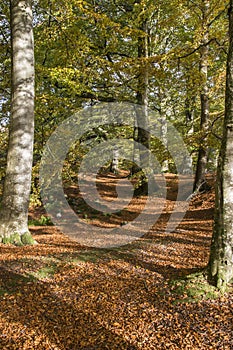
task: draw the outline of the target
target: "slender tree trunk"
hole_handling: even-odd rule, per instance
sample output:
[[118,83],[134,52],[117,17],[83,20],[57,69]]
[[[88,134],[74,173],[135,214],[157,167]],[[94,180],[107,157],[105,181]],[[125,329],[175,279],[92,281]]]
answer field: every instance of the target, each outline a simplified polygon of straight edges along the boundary
[[216,206],[214,226],[209,263],[209,277],[214,280],[218,288],[224,290],[229,282],[233,282],[233,198],[233,124],[233,0],[230,1],[229,18],[230,43],[227,61],[227,73],[226,90],[225,111],[224,126],[222,142],[218,164],[216,198]]
[[[204,33],[202,41],[202,45],[200,63],[200,69],[201,77],[203,80],[203,85],[200,97],[201,103],[201,111],[200,130],[204,132],[204,135],[207,130],[208,126],[209,114],[209,100],[208,93],[209,95],[208,82],[208,63],[209,47],[208,43],[209,39],[208,25],[207,22],[209,7],[209,0],[203,0],[203,29]],[[197,164],[194,185],[194,191],[198,189],[205,180],[205,176],[207,164],[207,149],[206,145],[205,134],[199,148]]]
[[119,170],[119,166],[118,168],[119,162],[119,150],[117,146],[115,146],[113,150],[113,157],[110,168],[110,171],[114,173],[114,174],[118,174]]
[[4,185],[3,197],[1,205],[0,218],[0,240],[4,243],[25,244],[34,242],[28,230],[28,209],[31,185],[31,176],[33,152],[34,116],[34,58],[33,39],[32,16],[32,5],[31,0],[10,0],[11,14],[11,32],[12,54],[12,91],[10,128],[8,150],[6,175]]
[[[195,98],[194,96],[190,98],[188,95],[185,101],[185,107],[186,125],[188,130],[187,131],[187,135],[191,136],[194,132],[194,127],[195,107]],[[185,156],[184,155],[183,161],[182,174],[192,174],[192,163],[190,158]]]
[[148,131],[148,83],[149,85],[148,78],[148,69],[146,61],[148,57],[148,49],[147,26],[147,21],[143,20],[140,28],[143,33],[145,33],[145,36],[138,39],[138,57],[141,61],[141,65],[140,70],[138,81],[137,102],[141,107],[140,112],[138,108],[136,115],[137,119],[137,140],[139,144],[147,148],[148,152],[139,147],[141,167],[148,166],[149,164],[148,160],[149,160],[150,135]]
[[159,111],[161,128],[160,129],[160,135],[163,146],[165,147],[164,158],[161,165],[161,171],[164,173],[169,171],[169,165],[167,157],[168,138],[168,134],[167,136],[168,130],[168,125],[166,117],[165,108],[166,99],[165,92],[161,89],[163,88],[159,87],[159,93],[160,107]]
[[151,167],[150,156],[150,138],[149,125],[148,102],[149,76],[148,68],[149,46],[149,42],[148,19],[143,15],[139,27],[143,35],[138,38],[138,55],[140,67],[138,81],[137,102],[141,107],[136,110],[136,129],[134,133],[137,137],[136,140],[138,143],[139,150],[140,168],[142,169],[146,169],[148,178],[144,175],[141,174],[139,180],[140,186],[136,189],[135,194],[138,195],[144,194],[148,194],[148,183],[150,183],[150,192],[158,190],[158,186],[155,181],[154,176],[154,172]]
[[195,108],[194,109],[195,101],[195,97],[192,97],[190,100],[187,96],[185,103],[185,108],[186,124],[189,129],[187,133],[189,135],[193,135],[194,131],[194,126]]
[[[136,136],[136,140],[134,140],[138,142],[139,151],[140,167],[142,169],[147,169],[147,174],[151,177],[150,182],[153,186],[153,190],[156,190],[158,188],[154,181],[153,174],[153,170],[150,165],[150,132],[148,131],[149,127],[148,104],[148,88],[149,84],[148,73],[148,36],[147,19],[143,19],[140,25],[140,30],[145,34],[138,38],[138,57],[140,61],[140,68],[138,81],[137,102],[141,107],[136,110],[136,129],[134,133]],[[148,194],[148,180],[145,175],[140,174],[140,187],[134,192],[138,195],[143,194]],[[134,169],[139,170],[135,166]]]

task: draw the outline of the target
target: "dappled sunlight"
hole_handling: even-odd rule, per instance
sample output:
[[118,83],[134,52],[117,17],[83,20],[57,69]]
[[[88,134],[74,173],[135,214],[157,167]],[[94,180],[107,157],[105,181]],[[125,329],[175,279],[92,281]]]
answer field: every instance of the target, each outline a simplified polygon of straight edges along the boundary
[[[172,349],[188,349],[184,344],[184,338],[191,348],[206,349],[217,348],[221,341],[222,348],[229,349],[233,346],[231,334],[232,330],[232,311],[233,301],[232,294],[223,295],[198,289],[199,298],[190,297],[193,290],[187,282],[179,282],[191,275],[199,274],[207,264],[212,231],[212,220],[208,219],[209,211],[213,211],[212,193],[201,195],[191,202],[186,216],[174,232],[165,234],[166,223],[170,214],[164,210],[159,220],[146,235],[129,244],[116,248],[107,249],[89,248],[81,245],[62,234],[53,226],[32,226],[31,231],[39,245],[19,247],[8,245],[0,245],[1,259],[0,287],[1,299],[0,345],[5,349],[44,349],[65,350],[69,349],[86,350],[123,349],[127,350]],[[133,198],[134,203],[130,210],[135,213],[140,212],[144,198]],[[216,299],[209,299],[208,293],[216,294]],[[195,200],[200,201],[200,197],[203,203],[197,208]],[[167,198],[166,208],[171,208],[170,202]],[[31,217],[38,217],[36,212],[31,212]],[[72,195],[73,186],[68,192]],[[102,221],[103,226],[109,223]]]

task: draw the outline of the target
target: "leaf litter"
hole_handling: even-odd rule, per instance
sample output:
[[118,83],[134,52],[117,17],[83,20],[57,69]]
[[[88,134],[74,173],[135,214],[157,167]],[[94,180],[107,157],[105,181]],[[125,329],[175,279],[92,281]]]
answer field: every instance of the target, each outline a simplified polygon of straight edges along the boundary
[[[39,245],[19,247],[0,244],[0,301],[0,349],[24,350],[30,349],[47,350],[105,350],[200,349],[216,349],[229,350],[233,349],[233,293],[230,287],[227,293],[221,294],[214,287],[209,285],[203,272],[208,262],[213,220],[214,194],[213,188],[210,192],[195,196],[190,203],[187,213],[175,232],[168,234],[164,233],[167,220],[174,204],[172,196],[167,199],[166,207],[153,228],[142,238],[125,246],[113,249],[96,249],[81,246],[62,234],[54,226],[32,226],[31,231]],[[143,206],[143,197],[133,199],[130,207],[117,217],[100,217],[94,212],[94,221],[99,221],[99,225],[116,225],[120,220],[129,221]],[[175,177],[169,176],[170,194],[175,194]],[[39,214],[34,210],[30,215],[35,217]],[[109,191],[110,181],[106,190],[102,183],[102,190]]]

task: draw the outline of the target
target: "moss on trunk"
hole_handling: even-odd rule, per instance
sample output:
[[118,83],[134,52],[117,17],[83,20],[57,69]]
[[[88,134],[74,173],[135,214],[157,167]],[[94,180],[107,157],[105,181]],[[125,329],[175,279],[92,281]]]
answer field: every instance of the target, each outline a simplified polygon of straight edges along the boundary
[[32,236],[30,232],[25,232],[24,234],[20,235],[19,233],[15,232],[8,236],[0,237],[0,242],[4,244],[12,244],[18,246],[30,245],[34,245],[37,244],[37,243]]

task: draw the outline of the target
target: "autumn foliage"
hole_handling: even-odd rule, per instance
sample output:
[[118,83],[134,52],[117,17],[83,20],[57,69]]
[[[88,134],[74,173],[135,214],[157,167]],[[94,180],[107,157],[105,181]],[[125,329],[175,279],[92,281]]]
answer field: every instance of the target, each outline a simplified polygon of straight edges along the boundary
[[[35,246],[16,247],[11,245],[0,245],[1,258],[0,281],[1,304],[0,309],[0,348],[5,349],[71,350],[120,349],[131,350],[170,349],[220,349],[229,350],[233,348],[232,332],[233,316],[233,292],[221,294],[213,287],[208,284],[202,272],[208,261],[212,227],[214,196],[213,191],[196,196],[191,202],[186,216],[174,233],[164,234],[165,224],[169,215],[169,208],[172,204],[172,198],[167,200],[167,207],[154,227],[146,236],[128,246],[112,249],[98,249],[83,247],[62,235],[52,226],[32,226],[31,231],[39,244]],[[170,181],[170,194],[174,189],[174,180]],[[31,212],[31,216],[35,217],[39,213]]]

